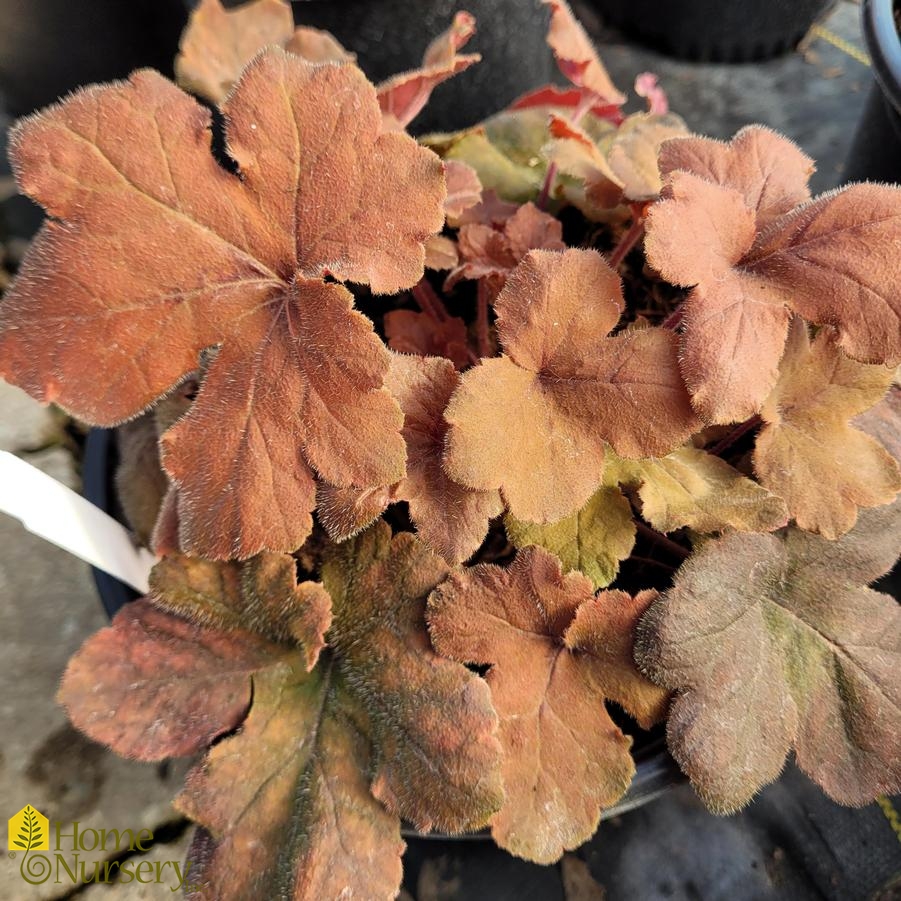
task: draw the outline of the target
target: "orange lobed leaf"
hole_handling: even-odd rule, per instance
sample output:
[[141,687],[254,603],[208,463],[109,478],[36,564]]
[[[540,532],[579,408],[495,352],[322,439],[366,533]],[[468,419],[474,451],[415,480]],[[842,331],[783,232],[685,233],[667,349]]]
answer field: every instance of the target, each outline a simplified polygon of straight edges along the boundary
[[475,170],[464,162],[457,160],[448,160],[444,163],[447,187],[447,197],[445,201],[445,208],[448,224],[455,226],[459,225],[461,217],[469,210],[482,201],[482,185]]
[[514,517],[531,522],[554,522],[581,508],[601,483],[606,441],[623,457],[662,456],[686,440],[698,426],[677,368],[675,335],[659,328],[631,331],[607,338],[624,309],[619,277],[594,250],[569,250],[563,253],[532,251],[510,275],[496,303],[499,336],[506,355],[486,361],[465,373],[446,410],[449,431],[444,465],[452,479],[478,490],[500,490]]
[[[437,358],[394,355],[386,384],[400,404],[405,416],[403,432],[407,444],[408,462],[406,478],[381,495],[354,496],[351,492],[341,495],[331,490],[326,493],[327,504],[319,511],[325,528],[336,541],[363,528],[379,515],[390,502],[408,501],[411,518],[423,543],[452,564],[461,563],[476,551],[487,534],[489,521],[504,511],[497,491],[472,490],[450,479],[443,469],[442,459],[448,426],[442,416],[450,398],[460,383],[460,378],[451,361]],[[377,509],[379,499],[383,505]]]
[[746,804],[761,787],[777,778],[791,748],[801,769],[838,802],[858,806],[901,789],[901,686],[897,677],[901,663],[901,609],[893,598],[864,587],[891,568],[901,550],[901,502],[861,512],[856,528],[834,542],[793,529],[781,534],[735,534],[705,543],[678,571],[674,587],[653,605],[638,626],[635,657],[648,676],[677,692],[667,720],[669,748],[707,805],[716,812],[731,812]]
[[709,422],[724,423],[748,418],[758,412],[776,382],[792,310],[814,324],[835,326],[842,350],[862,362],[896,364],[901,358],[901,295],[897,290],[901,269],[895,249],[901,234],[900,189],[874,184],[853,185],[805,203],[811,162],[791,143],[760,127],[742,130],[729,145],[696,137],[667,142],[660,153],[661,169],[669,173],[663,200],[650,208],[645,245],[648,261],[671,283],[693,287],[684,306],[681,365],[697,411]]
[[548,43],[564,76],[577,87],[587,90],[610,103],[621,105],[627,99],[615,86],[600,60],[594,47],[585,31],[574,15],[566,0],[541,0],[551,7],[551,18],[548,36]]
[[462,225],[458,234],[458,248],[462,261],[448,276],[445,282],[445,289],[449,290],[462,279],[478,280],[487,278],[499,291],[508,275],[530,250],[565,250],[565,245],[562,239],[562,225],[559,221],[530,202],[522,205],[498,227],[488,223],[473,222]]
[[371,720],[377,748],[373,771],[373,793],[391,810],[424,831],[434,828],[452,832],[483,825],[499,807],[502,799],[497,721],[486,682],[459,664],[439,657],[431,647],[424,619],[427,595],[446,577],[449,568],[410,532],[391,536],[389,525],[382,521],[353,541],[337,547],[323,569],[323,580],[334,600],[335,620],[330,641]]
[[384,524],[332,553],[323,568],[322,598],[334,598],[334,618],[328,632],[329,646],[313,668],[305,641],[321,639],[324,624],[319,600],[306,584],[297,585],[290,556],[266,555],[241,565],[170,557],[154,569],[153,599],[130,604],[109,627],[88,640],[69,665],[60,694],[75,724],[121,752],[147,760],[199,750],[226,733],[190,773],[176,805],[203,827],[189,854],[196,897],[222,899],[289,897],[305,901],[351,893],[366,898],[394,898],[401,880],[400,816],[422,828],[460,829],[481,827],[501,803],[497,722],[486,683],[461,665],[438,657],[431,648],[423,617],[428,593],[445,577],[448,568],[409,533],[394,538]]
[[427,104],[433,90],[443,82],[464,71],[482,59],[479,54],[462,55],[457,52],[475,33],[475,19],[469,12],[459,11],[447,31],[435,38],[425,52],[421,68],[402,73],[392,77],[378,86],[378,99],[385,118],[386,128],[405,129]]
[[[226,171],[211,155],[208,111],[154,72],[138,72],[127,82],[87,89],[21,123],[13,134],[13,161],[22,190],[45,206],[52,219],[44,225],[0,311],[0,367],[4,378],[92,423],[110,425],[135,415],[195,369],[202,349],[221,344],[191,411],[163,436],[163,464],[178,488],[181,547],[209,558],[246,558],[262,550],[293,551],[309,533],[315,498],[314,472],[338,486],[374,487],[396,481],[405,472],[400,409],[382,386],[390,357],[368,320],[354,310],[348,289],[323,277],[367,283],[378,293],[410,287],[422,277],[425,239],[443,225],[444,180],[440,160],[404,134],[384,134],[373,88],[354,66],[314,66],[272,49],[249,66],[225,107],[230,152],[240,168],[240,178]],[[133,144],[129,136],[147,132],[160,138]],[[85,367],[85,346],[92,348],[94,366]],[[332,186],[326,202],[319,186],[325,180]]]
[[882,399],[892,383],[893,371],[884,366],[862,364],[845,356],[836,344],[831,330],[823,329],[811,343],[806,325],[797,317],[793,322],[777,385],[763,407],[762,416],[766,424],[757,437],[753,464],[761,484],[784,498],[799,527],[833,540],[853,528],[859,508],[890,503],[901,488],[901,470],[893,457],[878,441],[848,423],[850,419],[870,409]]
[[468,332],[466,322],[458,317],[449,317],[438,322],[429,314],[408,310],[389,311],[385,316],[385,330],[389,347],[399,353],[444,357],[452,361],[457,369],[462,369],[472,362],[468,342]]
[[623,183],[609,165],[607,158],[590,135],[569,119],[552,113],[549,128],[552,139],[542,150],[550,163],[554,164],[562,174],[571,176],[584,183],[584,198],[572,198],[589,216],[611,209],[623,200]]
[[428,608],[429,633],[438,652],[453,659],[492,667],[486,677],[499,718],[506,800],[492,820],[492,834],[498,844],[519,857],[548,864],[589,838],[596,830],[602,808],[614,804],[627,788],[635,771],[629,751],[631,743],[605,711],[605,699],[616,701],[647,727],[663,716],[668,695],[641,677],[632,660],[633,632],[639,617],[657,595],[646,591],[633,598],[621,591],[606,591],[594,596],[591,581],[576,572],[563,577],[559,560],[538,547],[521,550],[508,570],[485,564],[454,574],[430,596]]
[[199,0],[180,39],[179,53],[174,63],[178,84],[218,105],[227,97],[244,69],[263,48],[277,45],[312,62],[351,62],[355,59],[329,33],[310,28],[295,29],[290,3],[280,0],[253,0],[233,9],[224,9],[220,0]]
[[77,729],[123,756],[148,761],[195,754],[219,736],[233,730],[244,717],[251,701],[251,674],[260,667],[281,657],[282,649],[265,638],[240,628],[215,632],[166,614],[143,599],[126,605],[109,626],[92,636],[69,661],[57,698]]

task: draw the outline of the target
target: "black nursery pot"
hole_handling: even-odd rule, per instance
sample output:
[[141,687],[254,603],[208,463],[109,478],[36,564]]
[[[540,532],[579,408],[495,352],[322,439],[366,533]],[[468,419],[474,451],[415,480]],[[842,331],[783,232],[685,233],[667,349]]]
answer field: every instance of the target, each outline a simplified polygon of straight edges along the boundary
[[150,66],[170,75],[180,33],[186,18],[182,0],[0,0],[0,93],[8,114],[19,116],[55,101],[61,96],[85,84],[125,77],[136,68]]
[[[411,130],[417,134],[465,128],[499,111],[528,90],[554,80],[557,70],[545,41],[549,16],[548,8],[533,0],[301,0],[293,3],[295,22],[331,31],[348,49],[356,53],[360,65],[370,79],[377,82],[420,65],[422,55],[431,40],[448,27],[456,11],[467,10],[477,18],[477,33],[461,52],[482,54],[482,62],[438,87],[426,109],[414,120]],[[225,7],[241,6],[242,0],[226,0]],[[195,0],[184,0],[189,9],[196,5]]]
[[765,60],[784,54],[795,48],[817,18],[831,6],[834,0],[593,0],[606,20],[640,41],[672,56],[689,60],[733,63]]
[[[608,819],[649,803],[673,786],[684,781],[684,777],[666,750],[663,728],[659,726],[650,732],[641,732],[636,735],[634,754],[636,765],[636,774],[626,795],[614,806],[604,811],[602,819]],[[115,473],[118,462],[115,430],[92,429],[87,437],[83,463],[83,494],[92,503],[122,523],[125,519],[115,493]],[[136,591],[112,576],[92,567],[92,573],[102,605],[110,619],[126,604],[140,597]],[[460,836],[459,839],[486,839],[490,836],[486,832]],[[422,840],[450,838],[439,834],[422,836]],[[411,830],[406,834],[414,838],[419,834]],[[634,731],[634,723],[626,731]]]
[[857,128],[845,169],[844,182],[868,180],[874,181],[901,182],[901,41],[899,37],[894,0],[864,0],[862,8],[862,31],[871,57],[875,80],[869,92],[862,116]]

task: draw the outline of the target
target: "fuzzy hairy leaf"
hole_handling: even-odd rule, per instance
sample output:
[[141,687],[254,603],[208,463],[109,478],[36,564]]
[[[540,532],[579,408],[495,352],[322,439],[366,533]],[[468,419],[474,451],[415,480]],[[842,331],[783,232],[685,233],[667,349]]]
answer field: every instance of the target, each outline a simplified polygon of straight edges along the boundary
[[263,553],[244,563],[217,563],[175,554],[163,558],[152,570],[150,578],[150,599],[159,607],[194,623],[227,630],[234,628],[249,630],[275,641],[296,643],[303,649],[308,670],[312,669],[325,645],[325,634],[331,624],[331,600],[321,583],[311,581],[297,582],[296,561],[289,555]]
[[284,47],[293,34],[294,26],[290,4],[282,0],[253,0],[234,9],[225,10],[220,0],[201,0],[194,9],[180,40],[179,53],[175,61],[175,72],[179,85],[216,104],[224,100],[245,68],[263,47],[272,45]]
[[449,317],[437,323],[430,314],[409,310],[394,310],[385,315],[385,331],[389,347],[399,353],[444,357],[452,361],[456,368],[463,369],[471,362],[468,340],[468,329],[465,321],[458,317]]
[[754,455],[754,468],[762,484],[784,498],[799,527],[834,540],[854,526],[859,508],[890,503],[901,488],[901,470],[892,455],[875,439],[849,424],[849,420],[879,403],[892,383],[893,371],[884,366],[861,364],[845,356],[836,344],[831,330],[823,329],[811,343],[806,326],[797,318],[793,323],[778,382],[761,413],[766,424],[757,437]]
[[323,581],[334,602],[334,623],[329,639],[350,687],[370,717],[375,748],[372,791],[391,810],[424,830],[436,828],[453,833],[482,825],[500,805],[503,796],[499,772],[500,747],[496,735],[497,721],[486,682],[459,664],[439,658],[432,649],[424,622],[426,597],[446,575],[449,568],[410,533],[394,535],[382,521],[356,539],[337,547],[323,569]]
[[458,232],[458,246],[461,259],[460,264],[448,276],[445,282],[445,290],[451,289],[461,279],[479,280],[488,278],[499,291],[508,275],[530,250],[565,250],[565,245],[562,239],[562,223],[529,202],[521,206],[499,227],[483,223],[464,224]]
[[864,587],[891,568],[901,550],[901,501],[861,513],[856,529],[834,542],[794,529],[776,535],[734,534],[705,543],[679,570],[674,587],[651,608],[639,625],[635,657],[648,676],[677,692],[668,717],[668,746],[704,801],[716,812],[734,812],[780,773],[789,750],[794,749],[798,765],[836,801],[860,806],[880,795],[901,790],[901,614],[895,599]]
[[408,472],[395,491],[395,499],[407,501],[419,538],[436,553],[452,564],[461,563],[476,551],[487,534],[489,520],[503,513],[503,505],[497,491],[472,490],[452,480],[444,471],[442,460],[448,426],[443,417],[444,411],[461,378],[450,361],[436,358],[411,357],[394,355],[385,384],[398,401],[405,415],[403,433],[407,444]]
[[737,190],[742,196],[747,207],[755,212],[757,226],[762,229],[783,214],[810,199],[808,180],[815,170],[814,161],[800,150],[793,142],[764,126],[754,125],[739,130],[730,142],[692,136],[670,141],[660,148],[658,162],[661,174],[665,177],[676,171],[689,172],[717,184]]
[[70,661],[57,696],[75,726],[95,741],[103,743],[122,756],[149,761],[194,754],[241,722],[251,701],[251,673],[281,659],[285,649],[245,629],[213,630],[178,619],[142,600],[127,604],[108,627],[90,637]]
[[814,324],[835,326],[841,349],[861,362],[897,364],[901,359],[901,267],[896,249],[901,236],[901,189],[877,184],[855,184],[804,203],[810,161],[789,142],[761,128],[748,128],[727,145],[698,138],[676,140],[665,144],[660,157],[671,170],[663,198],[649,212],[645,247],[649,262],[671,283],[693,288],[684,305],[681,365],[697,411],[710,423],[740,421],[757,413],[776,382],[792,310]]
[[678,370],[674,334],[664,329],[648,329],[607,337],[619,320],[623,307],[620,279],[594,250],[569,250],[563,253],[532,251],[510,275],[495,305],[499,336],[506,355],[484,361],[464,375],[445,412],[449,426],[445,465],[450,476],[465,485],[482,490],[500,489],[512,515],[538,524],[556,521],[583,507],[601,483],[606,442],[622,456],[635,457],[665,454],[685,440],[698,426]]
[[346,896],[393,900],[402,877],[400,822],[371,795],[366,777],[372,762],[365,716],[330,664],[307,675],[301,667],[278,666],[254,678],[254,704],[241,730],[212,748],[205,761],[188,775],[184,791],[177,798],[175,806],[203,826],[189,851],[195,899],[289,898],[314,900]]
[[115,474],[116,495],[139,544],[146,547],[149,543],[165,496],[169,487],[169,482],[161,467],[158,434],[155,420],[152,414],[145,415],[120,426],[116,433],[116,447],[119,461]]
[[591,580],[595,588],[606,587],[615,579],[621,561],[629,556],[635,543],[636,529],[633,519],[631,506],[618,487],[604,487],[600,488],[580,510],[559,522],[543,525],[521,521],[509,514],[505,519],[505,528],[510,539],[517,548],[535,545],[542,547],[560,559],[565,571],[578,570]]
[[489,520],[504,512],[498,491],[473,490],[453,481],[444,471],[442,459],[448,425],[442,417],[448,402],[461,379],[450,361],[437,358],[394,355],[386,384],[400,404],[405,416],[403,432],[407,444],[408,474],[403,480],[382,494],[328,491],[320,513],[324,527],[335,541],[340,541],[369,524],[390,502],[407,501],[411,518],[423,543],[451,564],[461,563],[476,551],[487,534]]
[[640,676],[632,660],[633,628],[656,594],[647,591],[634,599],[622,592],[603,592],[595,598],[590,580],[577,573],[562,575],[559,560],[538,547],[522,550],[508,569],[486,564],[455,573],[430,596],[428,614],[430,634],[438,652],[459,661],[492,666],[486,678],[500,719],[500,737],[504,752],[503,772],[506,800],[492,820],[492,834],[498,844],[519,857],[548,864],[589,838],[598,826],[601,809],[614,803],[627,789],[635,770],[629,751],[631,742],[609,717],[603,701],[613,699],[647,727],[662,715],[667,695]]
[[244,69],[260,51],[269,46],[283,48],[311,62],[351,62],[355,59],[329,33],[310,28],[295,28],[290,4],[284,0],[252,0],[232,9],[225,9],[220,0],[199,0],[181,37],[179,53],[175,61],[175,73],[179,85],[217,105],[226,99]]
[[334,597],[334,619],[328,633],[329,645],[312,668],[309,648],[324,629],[318,597],[296,584],[291,558],[267,554],[240,566],[176,558],[165,560],[153,574],[156,600],[206,624],[195,624],[142,600],[130,606],[74,656],[60,694],[77,726],[120,751],[146,760],[193,752],[219,738],[189,776],[176,805],[203,827],[191,852],[198,887],[193,897],[220,900],[285,897],[308,901],[350,892],[362,898],[394,898],[401,878],[400,816],[425,829],[460,830],[482,826],[502,802],[496,717],[485,681],[458,663],[439,658],[431,648],[424,618],[426,597],[446,575],[448,567],[409,533],[392,538],[388,525],[382,524],[331,553],[322,575]]
[[467,69],[482,59],[479,54],[462,55],[457,52],[475,33],[475,19],[469,12],[459,11],[447,31],[435,38],[426,50],[421,67],[395,76],[378,86],[378,98],[388,127],[403,129],[419,114],[428,102],[433,90],[445,81]]
[[576,86],[592,93],[610,103],[621,104],[627,99],[615,86],[600,60],[594,47],[585,31],[575,17],[566,0],[541,0],[551,8],[551,19],[548,40],[562,74]]
[[[365,317],[353,310],[349,290],[322,277],[368,283],[377,292],[395,291],[416,284],[423,272],[423,241],[443,224],[444,180],[440,160],[404,134],[383,134],[374,90],[354,66],[312,66],[277,49],[256,57],[224,107],[230,152],[241,170],[240,178],[219,165],[210,152],[209,112],[153,71],[137,72],[129,81],[84,90],[20,124],[13,135],[13,161],[22,190],[43,204],[49,215],[0,311],[1,374],[43,401],[55,401],[85,421],[105,425],[128,419],[196,369],[201,350],[221,344],[191,411],[162,437],[164,467],[177,485],[182,548],[203,557],[246,558],[262,550],[292,551],[308,536],[315,499],[314,472],[337,486],[375,487],[396,481],[405,472],[400,410],[382,386],[390,356]],[[92,348],[92,366],[85,366],[85,347]],[[157,136],[135,143],[132,134]],[[327,201],[318,185],[331,184]]]
[[434,235],[425,244],[425,268],[437,271],[450,270],[457,266],[459,259],[456,243],[451,238],[441,235]]
[[571,176],[584,184],[581,193],[575,193],[564,184],[564,194],[590,218],[603,219],[607,211],[624,201],[643,202],[656,198],[661,191],[662,183],[657,161],[658,151],[662,144],[675,136],[687,134],[687,129],[681,118],[673,114],[657,115],[640,113],[626,117],[616,130],[611,129],[595,138],[564,116],[552,114],[550,128],[553,139],[543,150],[549,160],[556,164],[561,173]]
[[662,187],[661,173],[658,166],[658,153],[662,145],[679,136],[688,134],[688,129],[681,117],[675,114],[638,113],[627,117],[620,126],[607,152],[609,166],[622,185],[624,196],[631,201],[646,201],[658,197]]
[[448,224],[457,226],[465,212],[482,201],[482,185],[475,170],[470,166],[458,160],[448,160],[445,164],[445,171],[447,186],[447,197],[445,201],[445,208]]
[[552,139],[543,149],[543,154],[563,175],[572,177],[583,184],[578,191],[563,185],[564,196],[590,218],[596,218],[617,205],[623,200],[623,185],[610,166],[605,155],[592,137],[567,117],[552,113],[549,128]]
[[729,530],[763,532],[780,528],[788,523],[789,515],[783,500],[752,480],[744,476],[724,461],[704,451],[691,447],[682,447],[662,458],[633,461],[616,458],[610,460],[605,480],[626,485],[637,486],[644,518],[660,531],[669,532],[685,527],[701,532],[713,532]]

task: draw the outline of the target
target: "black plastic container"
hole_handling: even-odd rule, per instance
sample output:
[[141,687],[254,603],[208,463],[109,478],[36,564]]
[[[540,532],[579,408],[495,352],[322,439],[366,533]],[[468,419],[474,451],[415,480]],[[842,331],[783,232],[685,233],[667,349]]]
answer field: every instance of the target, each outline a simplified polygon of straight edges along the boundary
[[672,56],[698,61],[725,62],[750,62],[773,58],[793,50],[816,21],[836,0],[592,0],[605,20],[638,40]]
[[844,182],[868,180],[890,182],[901,182],[901,43],[895,18],[895,0],[864,0],[862,8],[862,30],[872,62],[875,80],[869,92],[862,116],[857,128],[845,169]]
[[[350,50],[356,53],[360,65],[371,80],[377,82],[418,65],[429,42],[449,26],[455,12],[466,9],[477,18],[477,32],[462,52],[480,52],[483,61],[438,87],[426,109],[413,121],[411,130],[416,133],[452,130],[469,126],[497,112],[526,91],[556,79],[557,69],[545,40],[549,18],[548,8],[533,0],[301,0],[292,4],[297,25],[310,25],[330,31]],[[223,6],[241,6],[241,0],[226,0]],[[185,0],[186,8],[194,8],[196,0]]]
[[180,33],[187,17],[181,0],[0,0],[0,92],[8,114],[19,116],[55,101],[61,96],[85,84],[125,77],[134,69],[150,65],[170,76]]

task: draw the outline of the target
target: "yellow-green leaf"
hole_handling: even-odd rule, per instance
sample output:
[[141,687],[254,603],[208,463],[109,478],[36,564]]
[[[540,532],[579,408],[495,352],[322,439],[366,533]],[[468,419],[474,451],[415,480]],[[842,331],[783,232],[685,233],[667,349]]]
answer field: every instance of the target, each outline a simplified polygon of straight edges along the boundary
[[635,461],[608,456],[605,481],[636,486],[643,505],[643,516],[658,530],[668,533],[685,526],[701,532],[716,532],[731,529],[746,532],[767,532],[784,526],[789,518],[785,502],[717,457],[692,447],[682,447],[664,457]]
[[591,579],[596,589],[609,585],[616,576],[621,561],[629,556],[634,545],[636,531],[629,502],[617,487],[601,487],[578,512],[555,523],[544,525],[524,522],[508,514],[505,520],[508,537],[519,548],[534,544],[548,550],[560,559],[565,571],[578,570]]

